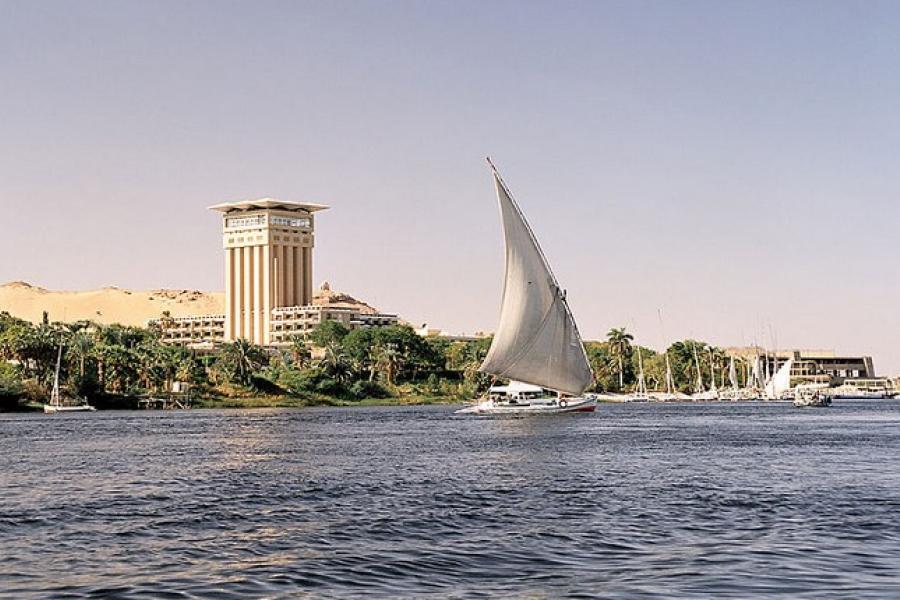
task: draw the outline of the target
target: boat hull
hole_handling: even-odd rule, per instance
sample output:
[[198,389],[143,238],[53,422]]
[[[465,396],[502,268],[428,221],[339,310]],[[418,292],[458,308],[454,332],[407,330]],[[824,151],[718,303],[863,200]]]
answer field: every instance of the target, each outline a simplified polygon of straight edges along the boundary
[[90,412],[97,410],[92,406],[88,405],[70,406],[64,406],[44,405],[43,407],[44,413],[51,414],[55,413],[76,412]]
[[595,412],[597,402],[592,398],[573,398],[555,402],[527,404],[512,404],[490,400],[483,401],[456,411],[457,414],[526,416],[537,415],[546,415]]

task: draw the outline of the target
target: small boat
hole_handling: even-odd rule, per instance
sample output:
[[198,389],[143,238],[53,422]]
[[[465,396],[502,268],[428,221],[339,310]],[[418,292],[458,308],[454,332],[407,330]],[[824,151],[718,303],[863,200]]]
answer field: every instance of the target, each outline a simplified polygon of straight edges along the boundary
[[830,406],[832,402],[831,397],[822,387],[816,386],[805,386],[801,385],[794,388],[794,395],[793,406],[802,408],[809,407],[825,407]]
[[43,405],[44,413],[79,412],[95,411],[96,409],[85,400],[78,404],[70,403],[63,403],[61,395],[59,381],[61,365],[62,344],[59,347],[53,387],[51,393],[50,403]]
[[[650,400],[654,402],[682,402],[691,400],[690,396],[681,392],[677,392],[671,367],[671,363],[669,357],[668,348],[664,355],[665,360],[666,370],[665,380],[666,388],[666,392],[658,391],[649,392]],[[661,312],[660,314],[660,322],[662,322]]]
[[[596,399],[583,394],[593,381],[593,374],[575,321],[567,302],[565,291],[560,287],[530,226],[496,168],[488,158],[494,181],[503,225],[506,253],[505,285],[501,304],[500,321],[487,354],[479,370],[498,379],[511,380],[510,386],[491,386],[487,396],[456,412],[464,414],[527,416],[595,411]],[[523,388],[524,383],[533,387]]]
[[643,367],[642,354],[640,347],[637,348],[638,365],[639,369],[638,380],[635,389],[632,393],[625,396],[624,402],[635,403],[649,402],[651,399],[647,389]]
[[716,386],[713,365],[712,349],[709,347],[710,359],[710,372],[711,380],[710,387],[707,391],[704,384],[701,369],[700,363],[695,344],[693,349],[697,378],[695,392],[689,398],[694,401],[708,402],[719,401],[720,397],[719,392]]

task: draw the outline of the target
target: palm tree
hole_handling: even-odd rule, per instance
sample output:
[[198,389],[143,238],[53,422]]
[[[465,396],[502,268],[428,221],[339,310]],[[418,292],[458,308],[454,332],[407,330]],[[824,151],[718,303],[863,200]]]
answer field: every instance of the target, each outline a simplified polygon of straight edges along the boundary
[[355,373],[352,362],[347,354],[336,344],[328,344],[325,350],[325,354],[319,362],[320,368],[330,377],[341,384],[348,384],[353,377]]
[[255,372],[259,370],[268,361],[264,350],[245,339],[239,339],[232,343],[223,345],[220,357],[224,367],[229,374],[231,379],[245,385],[249,385]]
[[85,380],[86,360],[92,356],[94,345],[94,338],[81,330],[77,330],[72,336],[70,342],[70,351],[74,354],[74,358],[78,360],[79,368],[79,374],[80,380]]
[[619,385],[620,390],[624,388],[624,369],[625,363],[632,353],[631,342],[634,340],[633,335],[627,333],[625,327],[619,328],[612,328],[607,334],[610,353],[618,373]]
[[373,356],[376,369],[385,375],[386,382],[390,385],[394,384],[397,372],[404,361],[404,357],[397,344],[389,343],[376,346],[373,350]]
[[296,335],[291,338],[291,347],[290,349],[293,365],[298,368],[303,369],[309,366],[311,358],[311,351],[308,343],[305,337],[298,335]]

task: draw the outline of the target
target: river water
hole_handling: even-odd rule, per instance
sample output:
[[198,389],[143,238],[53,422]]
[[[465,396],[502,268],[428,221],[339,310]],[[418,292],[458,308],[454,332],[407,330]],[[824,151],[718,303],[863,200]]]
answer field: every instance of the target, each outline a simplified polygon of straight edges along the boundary
[[900,597],[900,402],[847,402],[825,409],[797,409],[783,403],[601,405],[596,414],[505,420],[455,416],[447,406],[243,411],[102,412],[78,415],[0,415],[0,595],[9,598],[256,598],[405,597],[622,598],[871,598]]

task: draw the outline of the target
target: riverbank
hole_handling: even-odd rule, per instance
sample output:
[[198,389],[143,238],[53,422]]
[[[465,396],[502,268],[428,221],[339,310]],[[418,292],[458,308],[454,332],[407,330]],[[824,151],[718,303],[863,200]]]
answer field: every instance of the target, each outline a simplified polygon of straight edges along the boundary
[[[218,396],[205,396],[190,399],[189,407],[193,409],[256,409],[285,408],[305,408],[318,406],[351,407],[436,405],[443,404],[457,404],[462,401],[457,397],[444,395],[412,395],[399,397],[377,398],[365,398],[354,401],[326,396],[306,397],[298,397],[287,395],[249,395],[240,397]],[[89,402],[99,410],[134,410],[142,408],[139,396],[117,396],[93,399]],[[0,405],[0,413],[39,412],[43,411],[43,403],[23,399],[19,402],[8,402]]]

